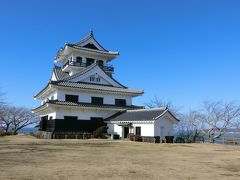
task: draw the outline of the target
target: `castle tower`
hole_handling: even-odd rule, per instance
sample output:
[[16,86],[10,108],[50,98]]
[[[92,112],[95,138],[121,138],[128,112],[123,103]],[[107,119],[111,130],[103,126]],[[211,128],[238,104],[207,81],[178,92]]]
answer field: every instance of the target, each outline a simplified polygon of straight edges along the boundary
[[54,66],[51,78],[48,83],[34,98],[42,101],[41,105],[33,110],[33,112],[37,113],[41,116],[40,130],[53,133],[53,134],[73,132],[92,132],[104,124],[104,120],[114,115],[114,114],[128,110],[144,108],[143,107],[132,105],[132,98],[143,94],[143,91],[134,90],[126,87],[113,78],[114,67],[108,64],[120,54],[117,52],[107,50],[100,45],[95,38],[92,31],[87,37],[80,41],[74,44],[66,43],[63,48],[58,51],[55,61],[62,66]]

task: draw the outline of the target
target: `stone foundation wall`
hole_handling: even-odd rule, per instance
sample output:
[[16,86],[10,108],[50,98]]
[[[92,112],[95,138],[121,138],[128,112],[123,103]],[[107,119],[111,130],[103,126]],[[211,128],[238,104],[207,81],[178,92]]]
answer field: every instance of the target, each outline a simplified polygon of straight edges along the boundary
[[52,139],[52,132],[40,131],[39,130],[36,134],[37,138],[42,139]]

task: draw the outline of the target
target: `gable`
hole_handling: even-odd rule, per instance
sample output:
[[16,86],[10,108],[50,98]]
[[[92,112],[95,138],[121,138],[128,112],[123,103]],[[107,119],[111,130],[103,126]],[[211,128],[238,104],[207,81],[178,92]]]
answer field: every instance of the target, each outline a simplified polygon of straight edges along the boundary
[[93,36],[89,36],[89,37],[82,41],[76,44],[78,46],[90,49],[100,50],[102,51],[106,51],[95,39]]
[[[99,84],[108,85],[115,87],[123,88],[123,86],[107,75],[99,66],[96,66],[94,67],[85,73],[75,77],[68,81],[73,82],[87,82]],[[100,82],[90,81],[90,77],[100,78]]]
[[92,49],[99,50],[94,44],[88,43],[90,44],[86,44],[85,46],[82,47]]
[[171,123],[177,123],[179,120],[168,111],[166,111],[166,112],[157,118],[156,117],[157,121],[164,121],[162,120],[166,121],[169,121]]
[[56,76],[54,72],[52,72],[51,80],[53,81],[57,81],[57,80]]
[[91,75],[81,81],[82,82],[86,83],[90,83],[99,84],[112,86],[109,82],[99,75],[94,74],[92,75]]

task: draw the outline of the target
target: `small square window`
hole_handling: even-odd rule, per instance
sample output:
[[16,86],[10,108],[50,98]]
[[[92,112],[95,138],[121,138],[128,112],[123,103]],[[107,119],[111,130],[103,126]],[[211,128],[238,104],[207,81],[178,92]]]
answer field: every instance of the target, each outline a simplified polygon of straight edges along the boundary
[[98,78],[100,77],[96,78],[96,82],[100,82],[100,78]]
[[93,76],[91,76],[90,79],[90,81],[95,81],[95,77]]

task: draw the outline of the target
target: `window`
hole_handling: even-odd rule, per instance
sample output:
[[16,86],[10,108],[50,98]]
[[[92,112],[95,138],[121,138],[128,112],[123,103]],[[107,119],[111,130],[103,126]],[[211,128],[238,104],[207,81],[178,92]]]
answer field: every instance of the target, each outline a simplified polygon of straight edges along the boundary
[[94,121],[102,121],[104,119],[101,117],[91,117],[91,120]]
[[115,99],[115,105],[118,106],[126,106],[126,100],[124,99]]
[[94,63],[94,59],[88,58],[86,58],[86,66],[88,66]]
[[137,135],[141,136],[141,127],[136,127],[135,131],[135,135]]
[[97,63],[99,67],[103,67],[103,61],[102,60],[98,60]]
[[82,63],[82,57],[76,57],[76,63]]
[[100,82],[100,77],[97,77],[96,80],[96,82]]
[[76,116],[64,116],[64,120],[78,120],[78,117]]
[[94,76],[90,76],[90,81],[95,81],[95,77]]
[[103,105],[103,98],[101,97],[91,97],[91,103],[97,105]]
[[77,104],[78,100],[78,96],[76,95],[65,95],[65,101],[70,102],[76,102]]
[[100,77],[90,76],[90,81],[93,82],[100,82]]

